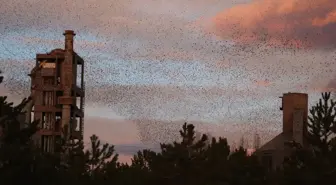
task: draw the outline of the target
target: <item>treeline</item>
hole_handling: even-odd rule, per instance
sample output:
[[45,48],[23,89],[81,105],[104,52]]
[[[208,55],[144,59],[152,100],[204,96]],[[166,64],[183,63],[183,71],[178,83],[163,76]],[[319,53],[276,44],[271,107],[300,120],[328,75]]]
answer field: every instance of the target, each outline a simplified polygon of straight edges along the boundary
[[193,125],[184,123],[180,132],[180,140],[173,143],[161,144],[161,152],[156,152],[149,150],[139,151],[133,158],[131,164],[123,164],[118,162],[118,157],[112,144],[102,144],[97,136],[92,136],[90,149],[84,149],[83,143],[61,143],[62,152],[57,154],[44,153],[33,144],[32,136],[38,131],[37,122],[29,123],[23,129],[17,119],[27,100],[23,100],[21,104],[15,106],[11,103],[7,102],[6,97],[0,97],[0,185],[28,184],[69,185],[102,185],[106,184],[113,185],[231,185],[289,185],[293,184],[312,185],[334,185],[336,173],[336,141],[335,137],[336,131],[336,103],[330,99],[330,93],[323,93],[319,102],[310,109],[309,124],[309,135],[308,140],[312,146],[309,150],[305,150],[299,145],[294,142],[289,143],[293,149],[292,155],[285,159],[281,169],[270,171],[263,167],[255,155],[248,156],[245,149],[241,147],[231,152],[226,138],[208,138],[205,134],[199,140],[195,140],[195,129]]

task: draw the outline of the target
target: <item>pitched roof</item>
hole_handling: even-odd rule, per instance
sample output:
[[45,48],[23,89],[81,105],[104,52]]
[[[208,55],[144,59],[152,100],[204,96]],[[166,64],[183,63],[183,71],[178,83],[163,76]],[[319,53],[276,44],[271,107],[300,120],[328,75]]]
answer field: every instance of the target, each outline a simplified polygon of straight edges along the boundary
[[281,133],[275,137],[271,140],[258,149],[257,152],[259,151],[272,150],[279,150],[284,149],[286,140],[287,141],[289,141],[293,140],[292,135],[290,134]]

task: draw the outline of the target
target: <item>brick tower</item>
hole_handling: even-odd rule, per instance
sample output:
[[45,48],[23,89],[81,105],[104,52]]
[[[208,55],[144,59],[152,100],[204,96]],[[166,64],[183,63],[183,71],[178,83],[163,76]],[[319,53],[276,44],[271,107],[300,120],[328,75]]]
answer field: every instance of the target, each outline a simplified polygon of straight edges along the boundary
[[256,151],[262,162],[269,170],[274,169],[281,167],[282,162],[286,156],[290,155],[291,148],[286,145],[287,141],[288,142],[294,141],[301,144],[304,148],[308,148],[308,144],[306,140],[307,133],[308,109],[308,94],[300,93],[284,93],[282,99],[282,107],[279,108],[283,113],[283,129],[281,133],[271,140],[265,144],[260,148]]
[[[84,102],[85,94],[84,71],[84,60],[73,51],[73,39],[75,35],[74,31],[70,30],[66,30],[64,34],[65,38],[65,49],[54,49],[49,53],[36,55],[36,65],[29,76],[31,77],[31,94],[32,102],[30,102],[31,108],[26,111],[34,113],[32,116],[34,120],[40,120],[39,125],[40,131],[34,136],[34,140],[45,152],[54,152],[58,150],[57,144],[61,138],[68,140],[74,139],[77,140],[83,140],[84,120]],[[30,114],[26,118],[26,122],[30,122]]]

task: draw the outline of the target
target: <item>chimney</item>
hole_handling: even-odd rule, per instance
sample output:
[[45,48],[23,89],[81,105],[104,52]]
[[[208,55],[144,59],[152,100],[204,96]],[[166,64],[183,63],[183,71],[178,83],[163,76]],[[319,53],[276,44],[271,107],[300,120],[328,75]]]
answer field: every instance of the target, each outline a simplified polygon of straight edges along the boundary
[[65,30],[64,34],[63,34],[65,37],[65,51],[69,51],[72,52],[73,50],[73,39],[76,34],[75,34],[73,30]]

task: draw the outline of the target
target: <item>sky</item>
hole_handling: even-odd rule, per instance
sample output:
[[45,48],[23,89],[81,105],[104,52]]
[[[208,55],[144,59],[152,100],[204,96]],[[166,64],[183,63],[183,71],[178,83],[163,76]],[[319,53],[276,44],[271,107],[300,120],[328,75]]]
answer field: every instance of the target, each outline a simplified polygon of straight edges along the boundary
[[336,87],[336,54],[335,50],[336,36],[336,2],[332,0],[161,0],[68,0],[59,1],[27,0],[16,0],[8,1],[0,0],[2,16],[0,18],[0,67],[5,77],[5,82],[0,88],[0,93],[7,95],[15,102],[29,95],[29,79],[27,75],[34,65],[35,53],[45,53],[55,48],[64,48],[63,30],[71,29],[76,32],[74,47],[76,52],[84,58],[86,87],[85,132],[86,141],[93,134],[97,134],[102,140],[114,144],[122,159],[127,160],[135,151],[146,147],[157,149],[158,141],[167,142],[177,139],[178,131],[185,121],[195,124],[197,130],[216,136],[227,137],[231,142],[238,141],[241,136],[252,138],[255,133],[260,133],[264,142],[281,132],[281,101],[278,97],[287,92],[301,92],[309,94],[309,101],[312,106],[323,91],[334,91]]

